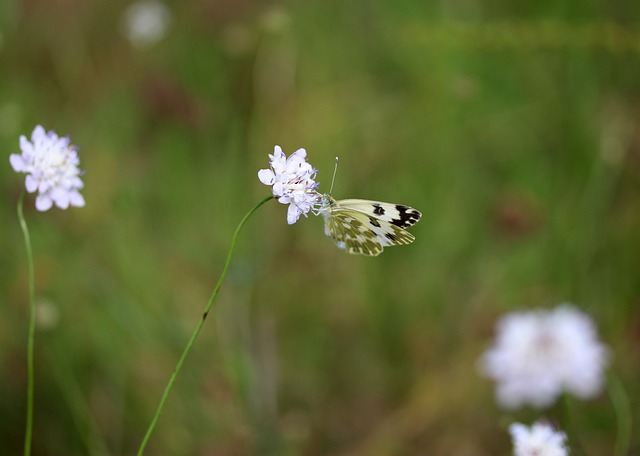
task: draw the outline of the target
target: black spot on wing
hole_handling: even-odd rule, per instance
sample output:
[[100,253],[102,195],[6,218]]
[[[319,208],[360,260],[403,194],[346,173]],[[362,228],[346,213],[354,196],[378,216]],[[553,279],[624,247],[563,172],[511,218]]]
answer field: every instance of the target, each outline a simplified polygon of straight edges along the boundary
[[383,215],[385,214],[385,210],[384,209],[381,205],[377,204],[373,204],[374,210],[374,214],[379,215]]
[[395,207],[398,212],[398,218],[391,219],[391,223],[401,228],[406,228],[415,224],[421,217],[421,213],[418,211],[408,206],[400,205],[396,205]]
[[389,239],[389,240],[393,242],[397,242],[397,238],[395,234],[391,233],[385,233],[385,237]]
[[369,217],[369,221],[371,225],[377,227],[381,227],[381,226],[377,219],[373,218],[374,217]]

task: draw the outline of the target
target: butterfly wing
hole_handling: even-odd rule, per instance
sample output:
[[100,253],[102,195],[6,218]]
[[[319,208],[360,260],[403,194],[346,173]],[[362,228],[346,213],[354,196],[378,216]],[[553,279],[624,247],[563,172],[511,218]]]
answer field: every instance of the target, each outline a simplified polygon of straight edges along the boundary
[[344,199],[336,202],[339,207],[355,210],[375,217],[376,219],[390,223],[402,229],[405,229],[416,224],[421,218],[422,214],[417,210],[409,206],[398,204],[381,202],[372,200],[354,199]]
[[404,229],[415,224],[421,217],[420,212],[408,206],[365,200],[359,200],[355,199],[336,201],[330,197],[322,211],[325,216],[325,233],[335,241],[337,246],[352,254],[360,254],[370,256],[377,256],[382,252],[384,247],[409,244],[416,238]]
[[337,246],[351,254],[360,254],[370,256],[378,256],[383,250],[383,246],[377,234],[369,228],[367,224],[368,218],[359,212],[351,210],[335,207],[330,210],[325,216],[325,233],[334,240]]

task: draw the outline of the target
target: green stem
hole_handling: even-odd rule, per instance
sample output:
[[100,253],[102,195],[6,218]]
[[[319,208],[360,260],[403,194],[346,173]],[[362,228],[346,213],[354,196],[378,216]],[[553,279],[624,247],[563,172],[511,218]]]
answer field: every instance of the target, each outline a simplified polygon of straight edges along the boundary
[[631,411],[629,398],[621,380],[616,376],[611,373],[608,384],[608,392],[616,413],[617,429],[618,427],[614,456],[627,456],[630,445],[631,435]]
[[172,375],[169,380],[156,411],[137,453],[138,456],[142,455],[150,437],[156,425],[167,398],[172,388],[178,374],[187,356],[195,342],[212,307],[227,273],[233,254],[237,238],[242,228],[251,215],[261,206],[274,197],[269,195],[256,204],[242,219],[236,229],[233,235],[228,255],[220,277],[200,319],[179,360]]
[[34,350],[35,328],[35,295],[34,272],[32,249],[28,228],[23,213],[23,204],[25,193],[24,190],[19,199],[17,210],[18,217],[24,238],[27,256],[28,274],[29,302],[29,316],[28,331],[27,354],[27,399],[26,426],[24,448],[24,456],[29,456],[31,452],[33,421],[34,393]]

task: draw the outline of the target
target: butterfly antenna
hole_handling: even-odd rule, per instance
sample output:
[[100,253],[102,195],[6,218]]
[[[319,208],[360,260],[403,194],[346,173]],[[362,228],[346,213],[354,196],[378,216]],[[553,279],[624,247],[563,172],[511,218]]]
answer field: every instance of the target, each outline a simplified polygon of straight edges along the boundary
[[332,192],[333,187],[337,170],[338,164],[338,157],[335,157],[335,165],[331,183],[329,194],[333,193]]

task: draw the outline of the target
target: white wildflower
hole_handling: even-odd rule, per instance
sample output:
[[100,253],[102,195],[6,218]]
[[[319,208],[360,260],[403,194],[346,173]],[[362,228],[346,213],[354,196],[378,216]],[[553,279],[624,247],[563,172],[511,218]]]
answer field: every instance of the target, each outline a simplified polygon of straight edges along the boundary
[[591,319],[572,305],[564,304],[553,310],[543,310],[524,312],[514,312],[503,317],[499,322],[494,346],[485,353],[481,360],[481,368],[484,374],[496,381],[498,401],[505,407],[512,408],[527,404],[540,408],[551,405],[564,390],[584,399],[595,396],[603,386],[603,372],[608,360],[608,352],[606,347],[598,341],[596,330]]
[[305,215],[319,204],[319,197],[316,189],[318,185],[314,180],[317,172],[306,160],[306,153],[305,149],[299,149],[287,158],[279,146],[275,146],[273,155],[270,154],[270,169],[261,169],[258,173],[259,180],[266,185],[272,186],[273,195],[283,204],[289,204],[287,219],[289,224],[295,223],[301,215]]
[[512,437],[514,449],[514,456],[567,456],[569,453],[566,444],[566,437],[565,433],[559,431],[555,431],[549,424],[538,422],[529,427],[519,423],[515,423],[510,426],[509,430]]
[[147,48],[160,41],[166,33],[169,24],[171,20],[171,13],[167,6],[162,2],[155,0],[143,0],[131,4],[125,11],[122,20],[122,32],[134,47],[140,49]]
[[20,138],[21,155],[17,154],[10,154],[10,163],[16,172],[26,173],[25,186],[29,194],[38,191],[36,202],[36,208],[40,211],[45,211],[51,208],[53,204],[63,209],[73,206],[81,207],[85,205],[85,201],[79,191],[84,186],[80,177],[79,160],[76,146],[70,144],[69,136],[60,138],[53,131],[45,132],[44,127],[37,125],[34,130],[30,142],[23,134]]

